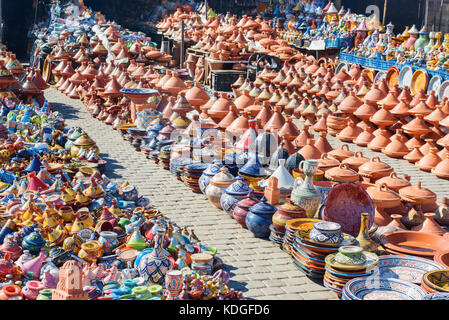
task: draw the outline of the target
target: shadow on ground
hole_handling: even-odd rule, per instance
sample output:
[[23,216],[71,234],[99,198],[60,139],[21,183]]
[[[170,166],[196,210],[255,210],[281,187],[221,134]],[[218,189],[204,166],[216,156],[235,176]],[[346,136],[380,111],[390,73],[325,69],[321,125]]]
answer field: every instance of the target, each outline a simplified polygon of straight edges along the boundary
[[78,115],[78,110],[72,106],[62,103],[51,102],[51,106],[55,109],[54,110],[59,112],[63,117],[64,119],[71,120],[75,120],[80,119]]

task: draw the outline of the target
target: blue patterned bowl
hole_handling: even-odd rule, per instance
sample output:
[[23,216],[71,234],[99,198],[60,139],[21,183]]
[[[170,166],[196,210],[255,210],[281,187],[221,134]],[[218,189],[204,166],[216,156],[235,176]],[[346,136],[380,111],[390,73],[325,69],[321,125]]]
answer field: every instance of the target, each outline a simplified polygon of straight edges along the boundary
[[346,283],[343,289],[343,294],[347,300],[422,300],[427,294],[417,285],[398,279],[390,279],[378,277],[358,277],[353,279],[352,279]]

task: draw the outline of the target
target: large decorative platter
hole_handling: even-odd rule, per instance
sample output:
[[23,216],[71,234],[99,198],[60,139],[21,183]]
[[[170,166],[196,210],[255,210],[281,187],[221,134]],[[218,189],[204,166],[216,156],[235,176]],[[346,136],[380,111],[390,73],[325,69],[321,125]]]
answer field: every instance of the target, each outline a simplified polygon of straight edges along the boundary
[[374,222],[374,214],[375,210],[373,202],[364,188],[356,184],[347,182],[349,183],[341,183],[333,187],[330,191],[324,203],[325,208],[323,212],[323,220],[328,221],[332,221],[340,224],[342,228],[342,232],[356,237],[360,231],[361,221],[361,214],[365,212],[369,214],[369,227],[370,229]]
[[411,256],[386,255],[379,257],[379,261],[377,266],[379,270],[379,276],[385,278],[398,279],[417,284],[420,284],[425,273],[431,271],[443,269],[443,267],[437,263],[427,259]]
[[335,70],[335,74],[338,74],[343,68],[347,73],[349,69],[349,68],[347,63],[341,62],[337,65],[337,66]]
[[347,282],[343,289],[342,299],[345,300],[422,300],[426,294],[419,286],[402,280],[377,277],[358,277],[360,278],[355,278]]
[[442,82],[437,93],[438,93],[438,98],[441,102],[442,101],[444,97],[449,97],[449,88],[447,91],[447,89],[449,86],[449,80],[445,80],[447,81]]
[[443,81],[442,80],[441,76],[437,75],[434,75],[430,80],[428,85],[427,92],[428,93],[433,90],[437,95],[439,93],[439,89]]
[[385,71],[380,70],[380,72],[379,70],[374,78],[374,83],[376,83],[381,79],[385,78],[387,74]]
[[413,71],[411,67],[409,66],[404,66],[400,71],[399,73],[398,80],[399,87],[402,88],[405,86],[406,86],[410,87],[411,81],[413,75]]
[[428,75],[426,70],[422,69],[417,69],[413,74],[410,85],[411,92],[415,95],[419,93],[422,90],[426,90],[428,85],[429,79]]
[[389,87],[389,88],[393,88],[397,83],[398,85],[398,78],[400,70],[397,66],[391,66],[387,71],[385,78]]

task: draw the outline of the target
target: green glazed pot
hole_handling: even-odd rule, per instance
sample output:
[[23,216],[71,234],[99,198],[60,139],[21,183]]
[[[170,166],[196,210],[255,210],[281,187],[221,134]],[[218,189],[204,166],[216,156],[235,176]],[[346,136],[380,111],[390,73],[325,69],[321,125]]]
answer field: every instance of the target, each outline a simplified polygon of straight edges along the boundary
[[52,295],[53,289],[44,289],[40,290],[38,295],[36,299],[37,300],[52,300]]

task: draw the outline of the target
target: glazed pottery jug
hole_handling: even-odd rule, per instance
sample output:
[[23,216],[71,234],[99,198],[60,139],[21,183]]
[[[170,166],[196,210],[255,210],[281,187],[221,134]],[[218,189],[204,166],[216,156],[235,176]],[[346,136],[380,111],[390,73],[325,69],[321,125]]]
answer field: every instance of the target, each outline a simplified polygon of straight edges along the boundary
[[359,243],[359,245],[362,249],[366,251],[375,252],[377,251],[377,247],[376,243],[372,240],[371,239],[368,231],[369,221],[369,213],[362,213],[361,216],[361,226],[359,234],[356,239]]
[[148,284],[163,284],[165,280],[165,276],[168,270],[172,269],[173,265],[168,257],[164,255],[163,250],[163,243],[165,236],[165,231],[166,231],[164,227],[159,227],[156,233],[154,240],[154,250],[150,253],[147,254],[142,257],[137,268],[141,277],[144,277]]
[[264,239],[269,237],[270,233],[270,226],[272,222],[272,217],[276,210],[277,209],[266,201],[265,197],[263,197],[260,203],[256,204],[250,208],[245,220],[247,228],[253,233],[255,237],[262,238]]
[[326,221],[321,221],[323,222],[318,222],[314,223],[313,228],[309,234],[310,240],[327,245],[336,245],[340,244],[343,240],[343,234],[341,230],[341,226],[338,223]]
[[321,202],[321,197],[320,193],[313,184],[312,177],[316,173],[317,167],[317,160],[313,159],[308,159],[301,162],[299,168],[305,175],[305,180],[298,187],[298,179],[295,180],[295,184],[291,194],[291,199],[293,203],[305,209],[307,216],[310,218],[314,217],[316,214]]
[[220,172],[218,173],[211,179],[209,184],[206,188],[206,195],[211,203],[218,209],[223,209],[221,205],[221,197],[224,192],[228,186],[232,184],[235,180],[233,176],[229,173],[227,167],[224,166],[220,168]]
[[198,181],[199,186],[202,193],[205,194],[206,189],[209,184],[210,180],[216,174],[220,172],[220,168],[222,167],[222,164],[216,163],[211,163],[206,170],[203,171],[201,176]]

